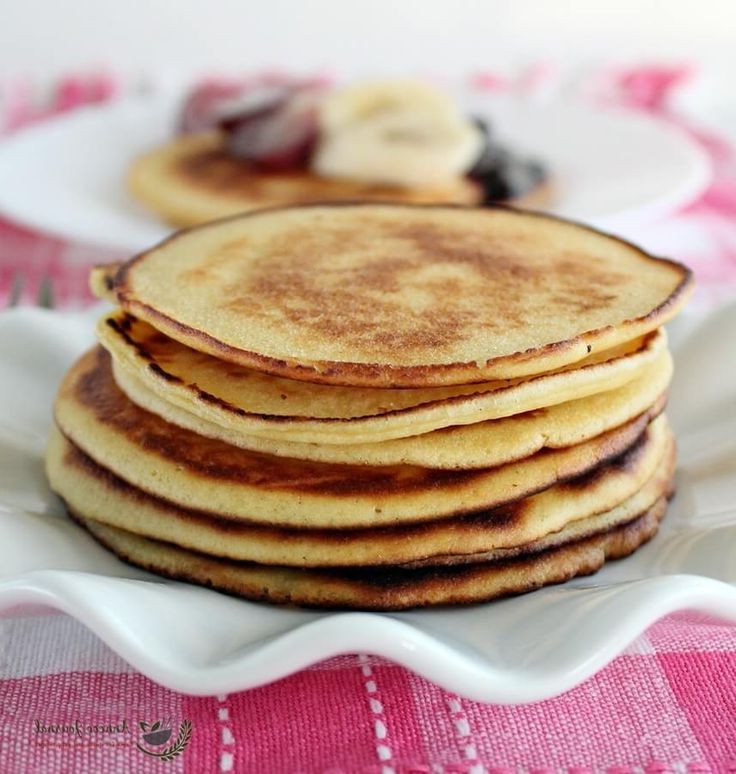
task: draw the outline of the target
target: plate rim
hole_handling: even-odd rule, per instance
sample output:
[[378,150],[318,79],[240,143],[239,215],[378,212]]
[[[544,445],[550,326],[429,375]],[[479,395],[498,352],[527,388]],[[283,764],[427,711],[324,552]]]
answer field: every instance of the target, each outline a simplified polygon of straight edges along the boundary
[[[522,102],[510,95],[473,94],[473,99],[484,100],[488,106],[494,103],[507,109],[515,105],[523,110],[542,111],[549,109],[567,111],[572,115],[580,112],[596,120],[609,116],[652,128],[667,134],[680,142],[683,155],[687,153],[691,161],[690,176],[675,188],[646,203],[625,207],[602,216],[583,216],[582,220],[595,227],[612,230],[635,226],[685,206],[702,194],[712,180],[713,170],[708,154],[679,126],[651,114],[616,105],[596,107],[581,100],[562,99],[553,103],[528,100]],[[106,103],[86,105],[72,111],[59,114],[0,138],[0,173],[6,164],[16,166],[9,160],[19,147],[32,146],[46,135],[61,131],[73,132],[75,125],[110,122],[118,114],[122,116],[137,110],[158,116],[162,122],[171,115],[178,101],[172,92],[152,95],[131,95]],[[158,232],[154,238],[129,239],[116,235],[107,240],[101,239],[99,233],[87,226],[81,228],[70,226],[68,220],[50,222],[44,218],[45,207],[39,216],[14,202],[13,195],[0,187],[0,216],[18,224],[55,237],[105,249],[133,253],[145,249],[176,229],[162,222],[146,224]],[[580,215],[568,213],[562,216],[580,220]],[[550,212],[557,215],[558,207],[551,207]]]

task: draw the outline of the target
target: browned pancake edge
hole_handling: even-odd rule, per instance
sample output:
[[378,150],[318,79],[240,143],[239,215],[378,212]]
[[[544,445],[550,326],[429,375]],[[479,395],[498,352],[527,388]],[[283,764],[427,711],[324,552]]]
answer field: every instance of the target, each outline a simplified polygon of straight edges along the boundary
[[[109,529],[93,522],[76,518],[103,545],[128,563],[175,580],[193,583],[256,601],[307,607],[376,610],[395,610],[442,605],[459,605],[483,602],[528,592],[596,572],[607,560],[623,558],[654,537],[666,512],[667,500],[663,497],[651,508],[628,523],[596,535],[540,553],[500,562],[452,567],[409,569],[394,568],[342,570],[314,570],[273,567],[226,561]],[[121,544],[120,539],[133,538],[133,546]]]

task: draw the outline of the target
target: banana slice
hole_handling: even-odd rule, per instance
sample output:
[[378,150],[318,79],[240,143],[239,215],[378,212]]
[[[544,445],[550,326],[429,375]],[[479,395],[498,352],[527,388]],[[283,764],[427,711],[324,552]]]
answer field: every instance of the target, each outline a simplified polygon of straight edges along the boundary
[[323,132],[330,133],[344,130],[349,125],[362,122],[383,114],[402,108],[412,108],[425,111],[439,119],[456,120],[458,116],[457,108],[449,95],[421,81],[409,79],[392,79],[365,82],[338,89],[325,99],[320,112],[320,125]]
[[312,161],[313,170],[319,175],[354,179],[373,183],[412,187],[445,183],[468,171],[482,150],[483,138],[480,130],[461,116],[449,96],[421,82],[402,80],[370,83],[339,90],[325,101],[320,114],[320,140]]

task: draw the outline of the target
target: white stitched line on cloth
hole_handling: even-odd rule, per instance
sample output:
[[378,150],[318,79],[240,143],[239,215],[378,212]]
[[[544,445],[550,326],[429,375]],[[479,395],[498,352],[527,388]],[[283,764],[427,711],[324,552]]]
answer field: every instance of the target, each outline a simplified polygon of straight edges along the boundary
[[450,712],[456,739],[460,745],[463,757],[471,766],[468,771],[468,774],[485,774],[486,769],[478,760],[477,749],[472,739],[470,725],[459,698],[447,696],[446,699],[448,708]]
[[382,765],[381,774],[395,774],[395,770],[390,763],[393,756],[391,749],[387,741],[387,731],[383,706],[377,694],[377,688],[372,669],[368,662],[368,657],[364,654],[359,654],[358,659],[363,677],[365,678],[364,685],[368,698],[369,707],[374,717],[374,733],[376,740],[376,754]]
[[217,696],[219,704],[217,715],[220,726],[221,734],[221,748],[219,762],[220,771],[225,772],[229,772],[233,770],[234,766],[234,753],[224,748],[233,746],[235,741],[230,723],[230,718],[229,709],[226,703],[228,698],[227,694],[222,694]]

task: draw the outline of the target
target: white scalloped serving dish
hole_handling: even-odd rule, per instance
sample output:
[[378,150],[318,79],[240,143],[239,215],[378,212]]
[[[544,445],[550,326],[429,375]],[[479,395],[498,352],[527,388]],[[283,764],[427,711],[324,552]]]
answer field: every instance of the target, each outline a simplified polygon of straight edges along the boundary
[[51,403],[60,377],[78,353],[91,344],[94,313],[63,314],[24,309],[0,314],[0,609],[10,616],[18,605],[40,605],[59,609],[84,623],[133,666],[151,678],[177,691],[205,695],[257,687],[339,653],[364,652],[385,656],[466,697],[491,702],[529,702],[559,694],[594,674],[659,617],[678,610],[694,609],[736,621],[736,305],[732,305],[695,324],[682,321],[674,332],[677,369],[669,412],[680,442],[678,492],[659,536],[630,558],[609,564],[597,575],[501,602],[463,608],[388,614],[299,611],[246,602],[198,587],[163,580],[123,564],[67,519],[59,502],[48,490],[42,470],[42,453],[51,418]]
[[[555,196],[549,207],[556,214],[615,230],[657,219],[699,198],[713,176],[707,154],[679,128],[646,114],[561,101],[544,104],[478,93],[466,100],[468,110],[491,121],[495,135],[515,149],[543,160],[551,171]],[[178,117],[179,101],[161,93],[81,108],[23,130],[0,141],[0,212],[20,223],[70,239],[132,251],[146,249],[172,231],[128,195],[124,181],[132,159],[172,138]]]

